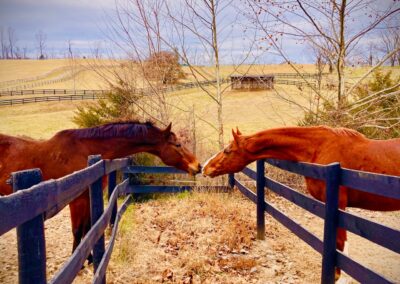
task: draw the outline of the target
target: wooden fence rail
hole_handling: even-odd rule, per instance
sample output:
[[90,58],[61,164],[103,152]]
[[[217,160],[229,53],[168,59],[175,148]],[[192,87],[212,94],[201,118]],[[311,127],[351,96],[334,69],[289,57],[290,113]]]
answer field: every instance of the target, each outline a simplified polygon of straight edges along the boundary
[[[37,95],[48,95],[46,96],[41,96],[25,98],[11,99],[0,99],[0,106],[10,106],[30,103],[47,102],[62,101],[85,100],[93,100],[103,98],[109,90],[84,90],[62,89],[37,89],[35,90],[22,90],[0,91],[0,97],[12,96]],[[209,81],[191,82],[171,86],[167,86],[157,91],[172,92],[195,88],[210,86],[216,84],[216,80],[207,80]],[[301,79],[298,74],[282,73],[278,73],[277,79],[273,80],[275,84],[293,85],[299,87],[316,87],[315,82],[310,82],[291,80],[284,80],[278,78],[292,78]],[[150,87],[136,90],[137,93],[143,95],[150,95],[156,91]],[[223,78],[220,82],[224,84],[230,83],[230,78]],[[314,74],[308,74],[305,78],[314,78]]]
[[[267,163],[285,170],[305,176],[325,181],[327,188],[326,204],[304,195],[268,177],[265,177],[263,164],[264,160],[257,161],[257,172],[246,167],[242,172],[252,179],[257,181],[257,195],[245,186],[231,174],[230,179],[245,196],[257,204],[257,232],[264,232],[264,213],[259,209],[264,207],[264,211],[276,219],[323,256],[322,262],[321,283],[335,283],[335,267],[340,268],[355,279],[363,283],[393,283],[383,276],[360,264],[336,249],[336,232],[338,227],[343,228],[395,252],[400,254],[400,231],[362,218],[352,214],[338,209],[339,185],[348,186],[354,189],[400,200],[400,177],[369,173],[341,168],[338,163],[327,165],[320,165],[268,159]],[[265,200],[263,196],[264,192],[260,188],[263,184],[268,189],[283,197],[291,202],[317,216],[324,219],[324,237],[323,241],[297,223]]]
[[[54,216],[90,186],[92,227],[73,254],[49,283],[69,283],[73,281],[92,249],[95,263],[94,268],[95,272],[93,283],[106,283],[106,270],[113,248],[120,218],[132,200],[129,195],[117,212],[117,197],[123,195],[130,194],[180,192],[197,188],[192,186],[162,186],[130,184],[126,174],[160,173],[184,174],[184,172],[171,167],[152,167],[130,166],[131,159],[103,160],[99,156],[89,157],[89,167],[59,179],[41,182],[41,174],[39,169],[30,170],[14,173],[11,179],[15,193],[0,198],[0,215],[3,219],[0,223],[0,235],[17,226],[19,261],[19,283],[46,283],[46,263],[43,221]],[[257,237],[262,240],[265,235],[264,211],[275,218],[322,255],[321,283],[334,283],[335,266],[340,268],[358,281],[365,283],[391,283],[385,277],[363,266],[347,256],[336,250],[336,233],[338,226],[400,254],[400,231],[343,211],[338,208],[339,185],[345,185],[355,189],[400,200],[400,177],[368,173],[341,168],[339,164],[321,165],[267,159],[266,162],[276,167],[308,177],[325,181],[327,185],[327,203],[325,204],[296,191],[289,187],[265,176],[265,160],[257,160],[257,171],[246,168],[241,172],[257,182],[257,194],[247,188],[233,175],[229,175],[229,185],[234,185],[248,198],[257,204]],[[320,239],[265,200],[264,191],[265,187],[324,220],[324,240]],[[109,175],[108,207],[103,210],[101,179],[102,175]],[[114,224],[108,247],[104,246],[104,231],[109,224]],[[123,182],[117,185],[115,170],[123,170],[125,178]],[[227,186],[206,186],[201,188],[227,191]]]
[[[91,228],[69,259],[49,282],[54,283],[72,283],[91,251],[93,251],[94,269],[94,276],[93,283],[106,283],[106,269],[110,259],[118,228],[119,221],[132,199],[130,194],[125,200],[117,212],[117,200],[119,196],[129,194],[179,192],[190,190],[196,188],[227,191],[231,189],[227,186],[154,186],[129,184],[128,174],[137,173],[185,174],[187,173],[172,167],[152,167],[130,166],[132,159],[101,160],[101,156],[89,156],[88,167],[59,179],[41,182],[41,173],[39,169],[29,170],[13,173],[11,180],[15,193],[0,197],[0,215],[2,219],[0,223],[0,235],[16,227],[18,236],[19,283],[46,283],[46,263],[44,231],[44,221],[54,216],[73,200],[90,187]],[[108,206],[103,211],[103,198],[101,184],[101,179],[104,175],[108,175]],[[104,242],[104,232],[109,224],[113,226],[110,240],[106,248]],[[123,170],[125,180],[116,186],[116,170]]]

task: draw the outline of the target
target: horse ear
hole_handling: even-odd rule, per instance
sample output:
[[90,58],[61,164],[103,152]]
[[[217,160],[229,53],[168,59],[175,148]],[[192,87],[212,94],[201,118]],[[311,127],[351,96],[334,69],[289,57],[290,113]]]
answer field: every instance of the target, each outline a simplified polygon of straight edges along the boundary
[[166,137],[167,136],[168,137],[170,135],[172,126],[172,121],[163,131]]
[[236,128],[236,132],[238,135],[242,135],[242,134],[238,128],[237,126]]
[[172,125],[172,121],[164,130],[165,133],[170,133],[171,131]]
[[235,143],[238,144],[239,142],[239,135],[236,133],[235,133],[234,129],[232,129],[232,133]]

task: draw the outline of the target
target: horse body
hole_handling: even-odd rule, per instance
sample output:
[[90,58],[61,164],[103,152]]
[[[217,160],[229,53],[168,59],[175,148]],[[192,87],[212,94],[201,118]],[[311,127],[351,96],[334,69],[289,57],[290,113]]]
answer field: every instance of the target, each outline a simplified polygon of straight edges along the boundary
[[[217,154],[203,166],[203,174],[212,177],[229,173],[239,172],[248,164],[256,160],[270,158],[313,163],[326,165],[335,162],[339,162],[343,168],[391,175],[400,176],[400,139],[382,140],[372,140],[355,131],[341,128],[335,129],[322,127],[290,127],[267,130],[249,136],[241,135],[240,131],[232,131],[234,139],[224,150]],[[383,211],[400,210],[400,201],[395,199],[380,196],[341,186],[339,193],[339,207],[344,210],[347,206],[366,209]],[[306,178],[307,189],[312,196],[325,203],[325,182],[309,178]],[[343,251],[346,238],[346,230],[339,228],[337,232],[337,248]],[[341,272],[337,270],[337,276]]]
[[[164,131],[148,123],[144,124],[136,122],[128,122],[126,123],[115,123],[87,129],[64,130],[59,132],[49,140],[39,141],[9,136],[0,134],[0,195],[12,194],[12,186],[5,183],[12,172],[33,168],[40,168],[44,179],[57,179],[87,166],[88,155],[101,154],[103,159],[112,159],[124,157],[140,152],[148,152],[158,156],[167,164],[194,174],[200,171],[200,165],[194,156],[185,147],[180,145],[179,141],[169,126]],[[89,193],[86,191],[70,203],[71,220],[74,239],[73,250],[77,247],[80,241],[90,228],[90,208]]]

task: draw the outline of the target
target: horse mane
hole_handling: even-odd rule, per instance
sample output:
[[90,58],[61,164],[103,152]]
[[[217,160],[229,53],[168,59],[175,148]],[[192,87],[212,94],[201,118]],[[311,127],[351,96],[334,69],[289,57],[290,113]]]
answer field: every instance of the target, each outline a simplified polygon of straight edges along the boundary
[[150,129],[155,129],[161,131],[158,127],[154,126],[152,122],[148,121],[143,123],[138,121],[125,121],[121,122],[117,122],[109,123],[102,125],[88,128],[76,129],[63,130],[55,135],[68,134],[73,136],[77,138],[89,138],[98,139],[111,138],[124,137],[128,138],[139,137],[143,137],[147,134]]
[[332,132],[337,135],[341,136],[356,137],[365,137],[364,135],[355,130],[347,128],[340,127],[338,128],[334,128],[325,126],[321,126],[321,127],[326,129]]

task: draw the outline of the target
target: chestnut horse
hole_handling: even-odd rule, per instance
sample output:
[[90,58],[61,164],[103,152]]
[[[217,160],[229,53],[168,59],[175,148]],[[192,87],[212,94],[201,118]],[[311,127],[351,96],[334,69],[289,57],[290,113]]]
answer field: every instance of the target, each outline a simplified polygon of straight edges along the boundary
[[[10,173],[31,168],[41,168],[44,180],[59,178],[86,167],[88,155],[101,154],[103,159],[113,159],[127,156],[140,152],[147,152],[158,156],[166,164],[180,169],[194,175],[201,171],[201,167],[195,156],[185,148],[171,130],[171,123],[166,129],[162,130],[150,123],[131,122],[112,123],[96,127],[89,128],[64,130],[57,133],[51,139],[44,141],[37,141],[19,138],[0,134],[0,195],[12,194],[12,187],[6,183]],[[89,194],[87,190],[83,194],[70,203],[70,207],[73,237],[73,252],[90,228],[90,211]]]
[[[294,127],[280,128],[263,131],[249,136],[242,135],[239,130],[232,130],[233,140],[225,149],[208,160],[204,165],[203,174],[212,177],[229,173],[239,172],[248,164],[259,159],[271,158],[321,164],[325,165],[334,162],[339,162],[342,167],[352,169],[390,175],[400,176],[400,139],[380,140],[372,140],[357,132],[349,129],[339,128],[335,129],[323,126],[317,127]],[[340,186],[339,201],[339,207],[344,210],[347,206],[380,211],[400,210],[400,201]],[[306,178],[307,189],[312,196],[325,203],[325,183],[311,178]],[[339,228],[337,232],[337,248],[343,252],[346,237],[346,231]],[[336,278],[340,276],[340,270],[337,270]]]

